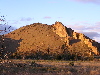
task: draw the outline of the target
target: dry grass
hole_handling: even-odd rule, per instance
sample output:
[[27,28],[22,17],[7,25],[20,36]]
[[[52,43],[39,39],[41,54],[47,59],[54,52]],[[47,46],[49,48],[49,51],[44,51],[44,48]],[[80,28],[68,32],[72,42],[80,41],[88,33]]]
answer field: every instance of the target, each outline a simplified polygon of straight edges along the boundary
[[69,63],[73,61],[65,61],[49,60],[9,60],[12,62],[6,62],[8,61],[2,62],[0,64],[0,75],[100,75],[100,66],[99,62],[100,64],[99,60],[98,62],[94,61],[84,61],[86,62],[76,61],[74,62],[74,66],[70,66]]

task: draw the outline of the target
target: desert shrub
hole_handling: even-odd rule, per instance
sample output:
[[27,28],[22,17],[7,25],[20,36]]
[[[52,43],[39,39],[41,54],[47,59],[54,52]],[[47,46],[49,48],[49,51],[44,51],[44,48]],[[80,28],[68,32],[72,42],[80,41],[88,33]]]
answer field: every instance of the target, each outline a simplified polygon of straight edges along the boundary
[[[59,54],[55,53],[48,53],[50,54],[46,53],[45,53],[41,51],[36,51],[38,52],[34,52],[30,54],[26,53],[23,53],[23,54],[19,52],[18,54],[18,52],[14,53],[10,56],[10,58],[15,59],[24,59],[22,58],[27,59],[33,59],[40,60],[38,59],[49,60],[76,60],[74,61],[81,60],[92,60],[95,58],[92,56],[88,56],[88,55],[86,56],[78,55],[82,53],[72,53],[70,52],[66,53],[68,52]],[[24,55],[25,54],[27,55]]]
[[11,59],[21,59],[21,55],[18,53],[16,52],[12,54],[8,57]]
[[74,62],[73,61],[69,63],[69,66],[74,66]]
[[61,60],[63,57],[61,55],[57,55],[56,58],[56,60]]
[[93,61],[94,60],[94,56],[90,56],[88,57],[84,57],[84,60],[89,61]]
[[77,72],[77,69],[73,68],[70,68],[69,71],[72,72]]
[[32,66],[37,63],[34,62],[36,61],[32,61],[30,65]]

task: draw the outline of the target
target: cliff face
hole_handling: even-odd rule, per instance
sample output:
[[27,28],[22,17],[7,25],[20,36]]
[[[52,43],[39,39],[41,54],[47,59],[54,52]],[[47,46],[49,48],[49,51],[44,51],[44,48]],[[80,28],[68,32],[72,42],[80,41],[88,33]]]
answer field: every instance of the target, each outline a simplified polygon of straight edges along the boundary
[[[50,53],[62,53],[65,48],[66,45],[66,50],[72,50],[76,52],[81,51],[87,50],[90,55],[92,54],[97,55],[98,55],[100,51],[100,47],[99,43],[96,42],[84,35],[85,34],[75,32],[70,28],[65,27],[61,22],[55,22],[55,24],[51,25],[42,24],[40,23],[36,23],[22,27],[10,33],[5,35],[5,38],[10,38],[14,40],[21,40],[20,44],[19,42],[18,44],[20,45],[16,48],[18,53],[19,52],[20,52],[24,54],[25,53],[30,53],[38,51],[41,51],[45,53],[48,53],[48,48]],[[11,44],[11,46],[14,46],[14,44]],[[78,48],[75,47],[79,47],[80,49],[79,51]],[[62,46],[64,46],[64,47],[62,50]],[[12,49],[14,48],[10,49],[10,50],[14,50]]]
[[[79,39],[84,42],[87,46],[91,48],[92,51],[91,54],[92,52],[96,55],[98,55],[100,50],[100,46],[99,43],[98,43],[84,35],[85,34],[73,32],[73,38],[78,39]],[[94,43],[95,43],[95,44],[94,45]]]
[[[65,40],[67,44],[65,45],[70,46],[71,46],[70,43],[71,41],[72,45],[74,43],[80,42],[81,41],[85,43],[83,44],[86,44],[90,49],[91,47],[91,51],[90,54],[92,54],[92,53],[96,55],[98,55],[100,50],[100,46],[99,43],[96,42],[88,37],[81,33],[73,32],[75,31],[70,28],[65,27],[61,22],[57,22],[53,25],[54,28],[54,32],[60,36],[61,37],[65,37]],[[73,42],[73,43],[72,44],[72,42]],[[95,43],[95,44],[94,45],[94,43]]]
[[61,37],[67,37],[68,36],[66,30],[65,26],[60,22],[55,22],[55,24],[51,26],[53,26],[53,32],[54,32],[60,36]]

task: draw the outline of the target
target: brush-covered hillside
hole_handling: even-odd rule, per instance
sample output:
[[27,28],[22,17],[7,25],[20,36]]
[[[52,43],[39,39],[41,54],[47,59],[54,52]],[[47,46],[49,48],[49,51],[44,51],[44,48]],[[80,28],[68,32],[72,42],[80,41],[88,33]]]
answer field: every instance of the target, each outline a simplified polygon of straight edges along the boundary
[[[9,53],[10,50],[12,55],[12,52],[14,57],[14,55],[27,57],[29,56],[33,56],[34,58],[38,57],[36,58],[43,58],[44,56],[44,58],[48,56],[49,54],[50,58],[56,57],[56,55],[59,55],[58,59],[59,58],[65,57],[63,58],[66,59],[71,55],[72,56],[86,56],[95,55],[99,55],[100,49],[100,44],[97,42],[93,40],[81,33],[73,32],[75,31],[70,28],[68,28],[65,26],[60,22],[55,22],[55,24],[51,25],[44,24],[40,23],[36,23],[22,27],[12,32],[5,35],[4,36],[5,41],[4,44],[0,44],[6,46],[4,47],[5,51]],[[9,39],[11,40],[9,43]]]

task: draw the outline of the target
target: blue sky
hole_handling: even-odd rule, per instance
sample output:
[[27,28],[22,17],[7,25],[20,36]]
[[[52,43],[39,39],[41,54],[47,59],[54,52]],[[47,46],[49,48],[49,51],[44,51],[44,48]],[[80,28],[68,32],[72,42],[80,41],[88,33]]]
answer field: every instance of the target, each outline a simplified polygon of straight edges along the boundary
[[100,22],[100,0],[0,0],[0,15],[5,15],[6,21],[7,23],[8,21],[8,25],[10,25],[16,28],[18,28],[27,25],[39,22],[44,24],[48,24],[50,25],[55,23],[55,21],[59,21],[63,23],[66,27],[70,27],[77,32],[79,32],[83,33],[91,38],[96,40],[96,41],[100,42],[100,38],[99,40],[100,35],[99,30],[100,32],[100,26],[99,28]]

